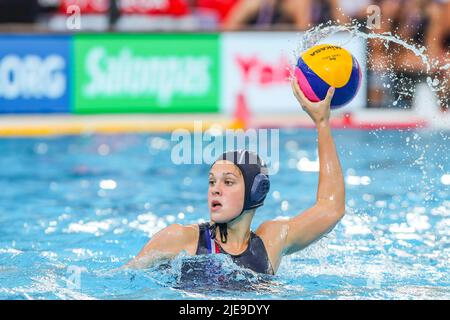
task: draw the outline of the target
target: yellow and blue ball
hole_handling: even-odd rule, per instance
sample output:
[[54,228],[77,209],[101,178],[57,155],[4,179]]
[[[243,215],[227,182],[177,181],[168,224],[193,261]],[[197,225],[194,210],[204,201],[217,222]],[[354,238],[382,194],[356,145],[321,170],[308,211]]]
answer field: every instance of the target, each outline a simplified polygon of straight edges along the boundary
[[295,68],[294,73],[301,89],[307,98],[311,101],[316,102],[324,99],[330,86],[336,87],[335,93],[331,102],[331,108],[336,109],[342,107],[351,101],[356,95],[360,87],[362,77],[360,67],[358,62],[354,56],[344,48],[338,46],[327,44],[322,44],[311,48],[301,55]]

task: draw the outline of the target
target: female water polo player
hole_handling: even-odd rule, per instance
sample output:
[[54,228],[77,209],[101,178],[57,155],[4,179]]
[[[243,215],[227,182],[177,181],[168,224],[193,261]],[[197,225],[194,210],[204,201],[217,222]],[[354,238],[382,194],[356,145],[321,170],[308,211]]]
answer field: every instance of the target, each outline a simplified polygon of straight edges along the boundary
[[316,103],[310,102],[301,91],[295,79],[292,83],[293,93],[314,122],[318,131],[318,144],[320,168],[318,190],[315,205],[300,214],[289,219],[265,221],[254,233],[249,229],[257,208],[262,206],[269,189],[269,179],[266,166],[256,154],[246,151],[233,151],[225,153],[215,161],[210,170],[209,175],[208,203],[210,214],[210,222],[198,225],[185,225],[173,224],[158,232],[144,247],[138,255],[124,267],[145,268],[159,260],[173,258],[183,251],[190,255],[195,255],[221,253],[229,255],[236,264],[259,273],[275,274],[284,255],[289,255],[306,247],[330,231],[345,214],[345,190],[342,172],[331,132],[329,121],[331,100],[334,93],[334,88],[330,88],[325,99]]

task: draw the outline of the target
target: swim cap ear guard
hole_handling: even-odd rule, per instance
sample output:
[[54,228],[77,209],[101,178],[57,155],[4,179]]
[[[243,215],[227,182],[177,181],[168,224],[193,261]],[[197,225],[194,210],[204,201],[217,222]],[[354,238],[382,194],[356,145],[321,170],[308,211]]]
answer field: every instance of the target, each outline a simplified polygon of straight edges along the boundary
[[270,181],[267,175],[265,174],[259,173],[254,179],[251,190],[250,194],[251,202],[254,203],[260,203],[261,206],[270,188]]
[[222,242],[226,244],[227,236],[227,224],[233,221],[242,215],[244,211],[256,208],[262,206],[270,187],[270,183],[267,166],[265,164],[257,154],[244,150],[237,150],[222,154],[216,161],[221,160],[227,160],[233,162],[240,170],[244,178],[245,190],[244,204],[241,213],[236,217],[225,223],[214,223],[211,227],[211,238],[214,239],[216,234],[215,230],[218,225],[219,228]]

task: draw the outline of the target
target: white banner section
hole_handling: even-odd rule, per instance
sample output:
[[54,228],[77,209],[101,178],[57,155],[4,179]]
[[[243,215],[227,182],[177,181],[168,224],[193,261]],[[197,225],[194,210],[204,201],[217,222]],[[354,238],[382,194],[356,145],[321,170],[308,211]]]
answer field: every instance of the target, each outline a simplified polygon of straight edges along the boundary
[[[244,100],[251,113],[257,114],[284,113],[294,113],[301,110],[291,91],[289,80],[292,68],[296,65],[298,49],[298,44],[301,38],[301,33],[289,32],[244,32],[240,33],[226,33],[222,35],[222,77],[221,81],[222,89],[221,105],[223,114],[233,114],[241,95],[240,101]],[[359,62],[363,77],[360,90],[355,98],[346,106],[337,111],[342,112],[354,111],[364,107],[367,102],[366,59],[366,43],[364,39],[354,37],[348,33],[341,33],[325,39],[319,43],[327,43],[342,46],[351,52]]]

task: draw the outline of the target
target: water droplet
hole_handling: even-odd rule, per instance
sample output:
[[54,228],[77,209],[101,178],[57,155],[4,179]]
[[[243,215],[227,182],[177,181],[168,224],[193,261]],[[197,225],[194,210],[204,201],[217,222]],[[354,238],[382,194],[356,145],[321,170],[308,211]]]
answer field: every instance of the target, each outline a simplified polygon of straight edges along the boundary
[[105,144],[101,144],[97,149],[99,155],[104,156],[108,155],[110,153],[110,149],[109,145]]

